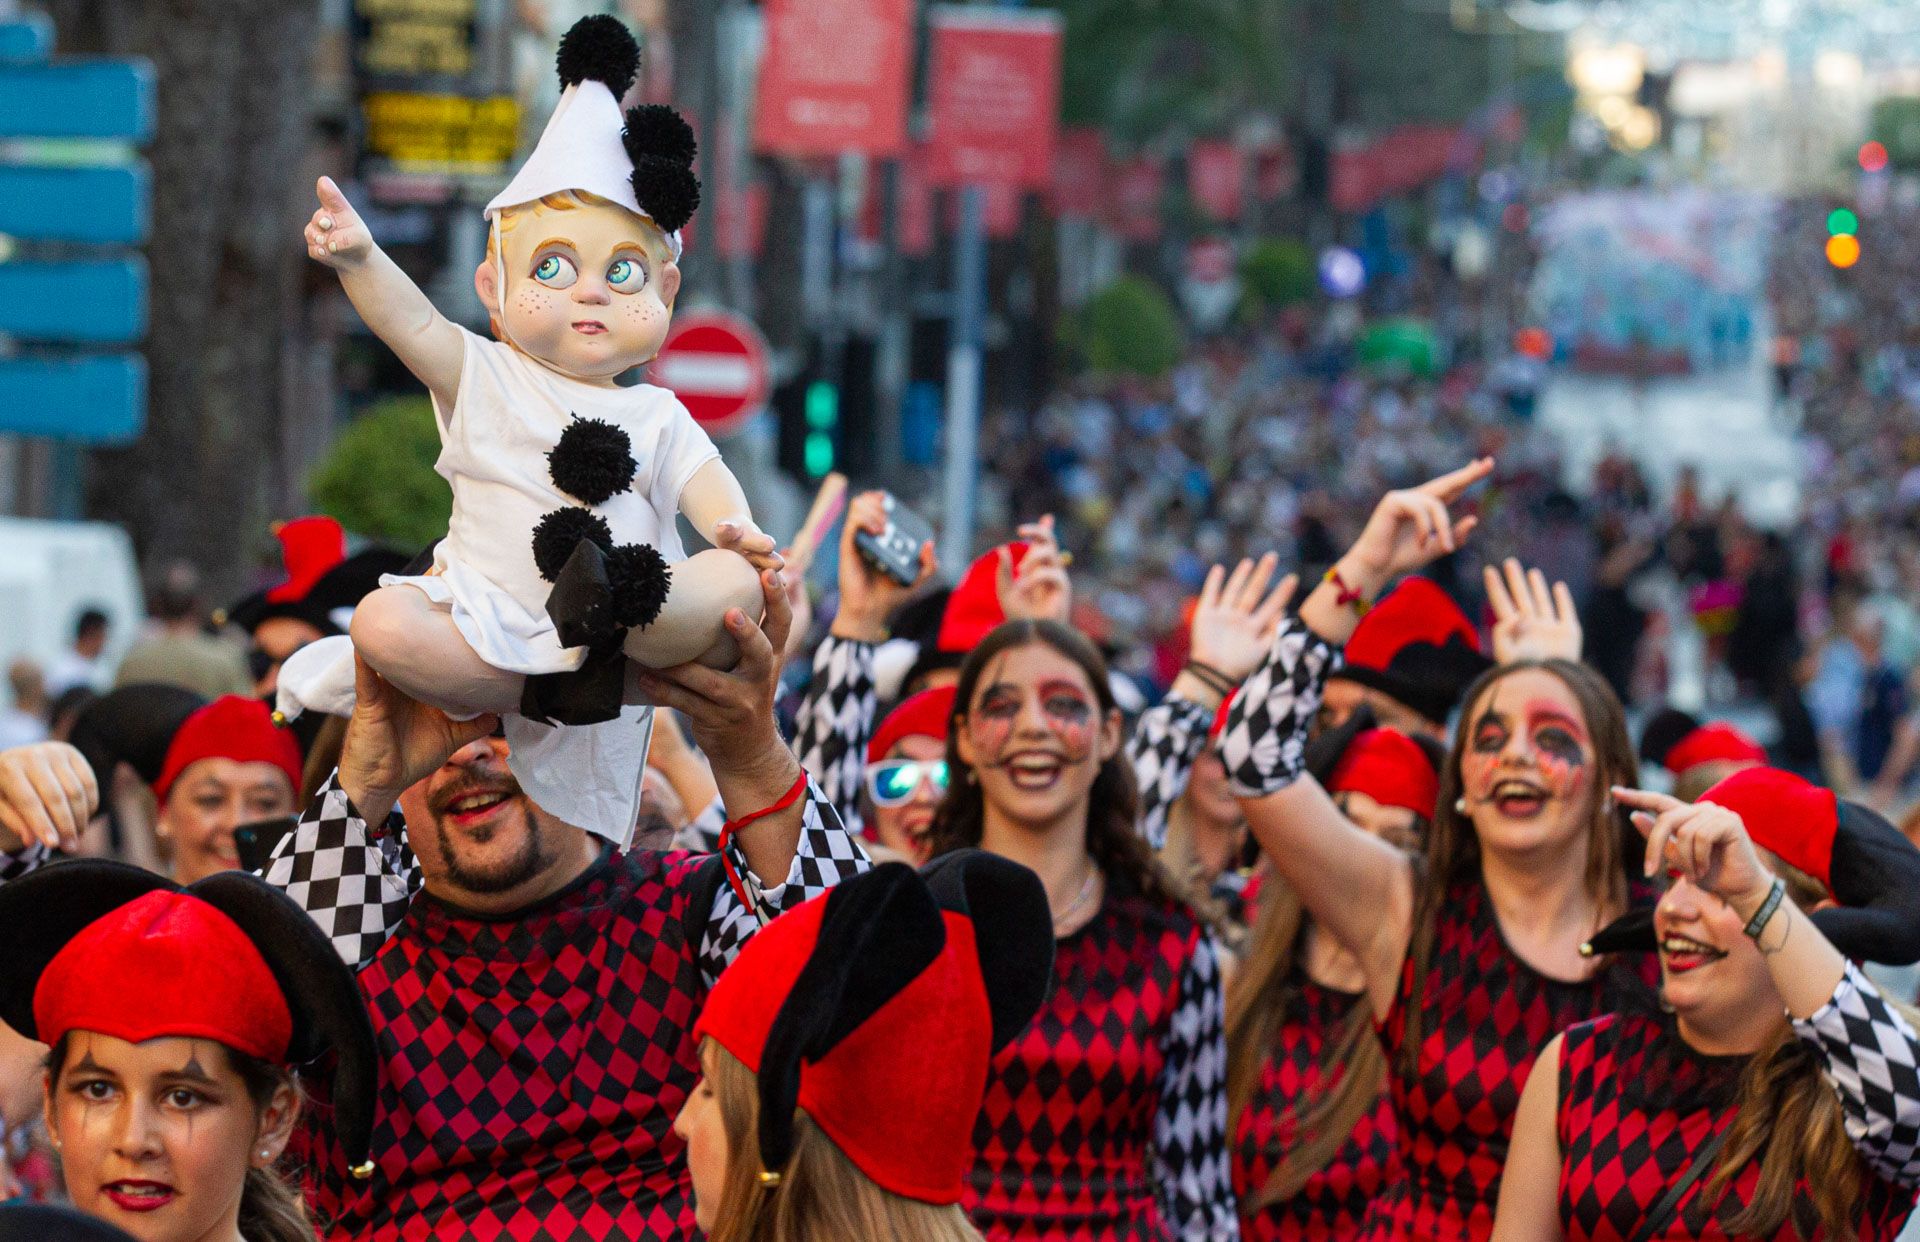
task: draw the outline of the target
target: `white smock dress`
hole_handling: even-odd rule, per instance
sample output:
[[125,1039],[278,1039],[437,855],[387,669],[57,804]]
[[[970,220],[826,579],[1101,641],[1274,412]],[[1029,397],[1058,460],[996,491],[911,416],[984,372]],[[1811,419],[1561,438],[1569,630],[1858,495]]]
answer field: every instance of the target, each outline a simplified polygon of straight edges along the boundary
[[[574,380],[539,364],[512,347],[462,329],[465,348],[459,388],[451,411],[433,401],[442,447],[435,469],[452,485],[453,506],[448,535],[436,548],[432,573],[416,576],[385,576],[381,583],[411,585],[450,610],[455,625],[478,656],[498,669],[532,676],[579,669],[587,650],[562,646],[545,606],[553,585],[540,577],[532,552],[532,531],[546,513],[581,502],[555,488],[546,457],[574,418],[596,418],[626,430],[637,467],[630,488],[591,508],[610,525],[614,545],[651,544],[670,566],[686,558],[675,524],[682,490],[701,467],[719,456],[714,444],[672,393],[658,386],[603,387]],[[511,713],[503,717],[510,768],[530,799],[557,818],[623,844],[636,823],[653,709],[628,705],[615,720],[592,725],[550,726]]]

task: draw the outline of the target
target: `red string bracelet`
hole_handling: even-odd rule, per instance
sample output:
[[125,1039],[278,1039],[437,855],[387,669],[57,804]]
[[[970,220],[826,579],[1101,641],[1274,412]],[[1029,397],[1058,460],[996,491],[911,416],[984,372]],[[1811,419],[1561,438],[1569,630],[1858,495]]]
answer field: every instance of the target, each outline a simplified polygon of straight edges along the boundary
[[777,801],[770,806],[726,822],[720,831],[718,846],[729,883],[745,907],[750,911],[754,909],[754,904],[734,866],[728,848],[738,831],[747,827],[759,820],[786,810],[797,802],[807,787],[808,778],[804,768],[790,789]]
[[1340,606],[1352,606],[1357,615],[1363,617],[1369,612],[1372,606],[1360,590],[1349,586],[1341,575],[1337,565],[1328,569],[1322,580],[1336,587],[1336,603]]

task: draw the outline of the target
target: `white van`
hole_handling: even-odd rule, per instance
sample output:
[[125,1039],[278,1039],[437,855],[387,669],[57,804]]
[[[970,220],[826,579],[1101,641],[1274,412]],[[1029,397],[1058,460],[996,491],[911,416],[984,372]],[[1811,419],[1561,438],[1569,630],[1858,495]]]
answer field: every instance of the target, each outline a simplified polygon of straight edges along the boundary
[[[43,520],[0,516],[0,672],[22,655],[46,668],[71,645],[75,624],[86,608],[97,608],[109,617],[108,645],[101,660],[103,686],[111,684],[111,671],[139,636],[144,620],[144,597],[132,544],[123,528],[108,523]],[[0,702],[10,703],[10,693],[0,675]]]

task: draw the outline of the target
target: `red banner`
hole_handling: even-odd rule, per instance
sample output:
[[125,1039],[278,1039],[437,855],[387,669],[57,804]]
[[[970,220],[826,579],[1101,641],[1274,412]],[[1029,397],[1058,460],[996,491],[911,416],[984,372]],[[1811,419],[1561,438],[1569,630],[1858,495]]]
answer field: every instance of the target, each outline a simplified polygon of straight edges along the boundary
[[1140,156],[1116,167],[1112,181],[1110,226],[1123,240],[1146,243],[1159,237],[1162,228],[1161,203],[1164,187],[1164,174],[1161,164],[1152,157]]
[[898,155],[905,147],[911,41],[911,0],[765,0],[766,45],[759,73],[754,139],[757,150],[799,156],[861,152],[878,157]]
[[1477,144],[1460,144],[1460,130],[1444,125],[1408,125],[1395,128],[1368,145],[1338,150],[1332,156],[1330,200],[1335,209],[1347,212],[1365,212],[1382,199],[1412,192],[1442,176],[1454,162],[1464,167],[1477,162],[1479,155]]
[[924,144],[914,144],[901,159],[898,187],[897,241],[901,253],[908,256],[921,256],[930,253],[934,246],[934,229],[935,211],[934,192],[925,175],[926,157]]
[[1194,143],[1189,150],[1187,159],[1188,193],[1197,206],[1214,221],[1233,221],[1241,216],[1243,193],[1244,160],[1240,149],[1230,141],[1202,140]]
[[759,258],[763,252],[769,213],[770,197],[767,187],[761,184],[751,184],[743,189],[722,196],[717,202],[714,232],[718,253],[726,258]]
[[1283,142],[1259,152],[1256,158],[1255,194],[1260,202],[1272,202],[1285,198],[1295,191],[1298,181],[1298,167],[1291,145]]
[[937,6],[931,12],[929,179],[935,185],[974,184],[1043,189],[1052,181],[1060,83],[1061,25],[1057,13],[1007,9]]
[[1103,134],[1096,129],[1076,128],[1061,131],[1056,149],[1052,197],[1053,211],[1060,217],[1089,218],[1098,216],[1106,204],[1107,184],[1107,153]]

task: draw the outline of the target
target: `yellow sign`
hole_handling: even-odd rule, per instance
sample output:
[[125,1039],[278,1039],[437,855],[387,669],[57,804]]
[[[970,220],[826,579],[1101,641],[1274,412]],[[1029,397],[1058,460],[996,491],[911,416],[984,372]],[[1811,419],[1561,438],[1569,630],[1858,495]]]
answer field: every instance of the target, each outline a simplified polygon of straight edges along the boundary
[[478,0],[355,0],[354,9],[360,33],[356,48],[361,72],[374,75],[467,75],[473,67],[475,13]]
[[475,175],[503,172],[514,154],[519,130],[519,104],[511,97],[468,98],[454,95],[375,91],[362,98],[367,154],[386,161],[396,171],[457,173]]

